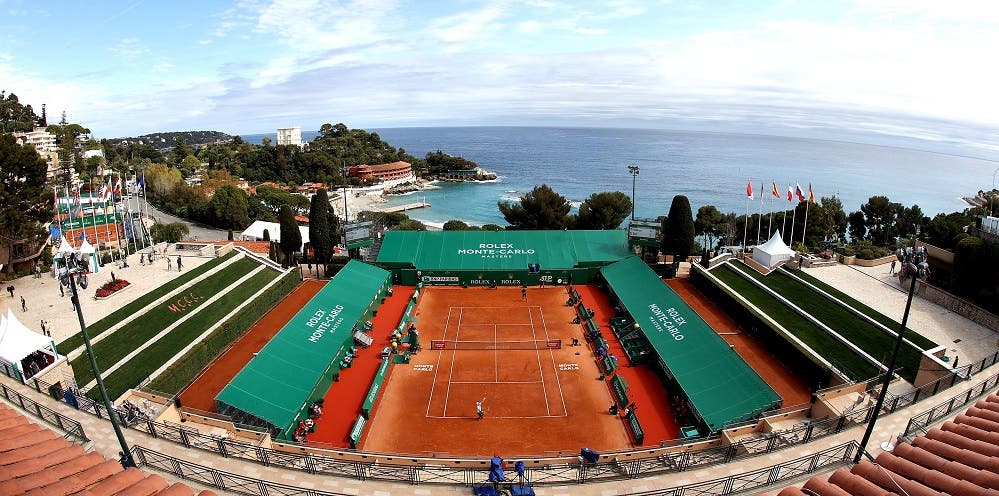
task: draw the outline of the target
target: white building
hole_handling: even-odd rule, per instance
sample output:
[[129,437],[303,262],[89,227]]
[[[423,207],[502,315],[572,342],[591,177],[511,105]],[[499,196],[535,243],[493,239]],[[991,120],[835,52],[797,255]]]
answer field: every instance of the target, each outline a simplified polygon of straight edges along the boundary
[[29,144],[33,145],[38,153],[43,156],[47,153],[57,151],[56,139],[55,135],[51,134],[43,127],[36,127],[32,132],[15,132],[13,135],[17,141],[23,144]]
[[288,128],[277,128],[277,145],[295,145],[300,147],[302,146],[301,127],[290,127]]

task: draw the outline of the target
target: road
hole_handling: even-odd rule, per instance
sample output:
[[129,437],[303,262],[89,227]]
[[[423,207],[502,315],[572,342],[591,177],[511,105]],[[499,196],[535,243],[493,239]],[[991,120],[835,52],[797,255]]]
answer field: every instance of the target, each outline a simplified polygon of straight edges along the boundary
[[190,239],[195,240],[209,241],[228,240],[228,231],[217,229],[174,216],[163,212],[155,208],[150,204],[148,207],[149,213],[157,222],[165,223],[180,222],[186,224],[190,230]]

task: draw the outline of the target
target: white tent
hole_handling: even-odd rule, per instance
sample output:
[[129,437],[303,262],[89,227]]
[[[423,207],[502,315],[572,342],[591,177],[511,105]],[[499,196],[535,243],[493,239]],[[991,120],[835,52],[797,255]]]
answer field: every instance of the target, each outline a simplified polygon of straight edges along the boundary
[[62,236],[60,246],[57,253],[71,253],[76,251],[68,242],[64,235]]
[[[248,241],[258,241],[263,240],[263,231],[267,230],[272,241],[280,242],[280,224],[275,222],[255,221],[241,233],[241,239]],[[299,226],[302,240],[302,248],[309,242],[309,230],[307,226]]]
[[0,317],[0,359],[13,365],[23,374],[21,367],[22,360],[37,351],[50,348],[52,344],[51,339],[24,326],[8,307],[7,318]]
[[780,232],[776,231],[772,237],[764,244],[757,246],[753,249],[753,260],[768,268],[772,268],[785,261],[789,260],[795,255],[795,251],[790,249],[783,241]]

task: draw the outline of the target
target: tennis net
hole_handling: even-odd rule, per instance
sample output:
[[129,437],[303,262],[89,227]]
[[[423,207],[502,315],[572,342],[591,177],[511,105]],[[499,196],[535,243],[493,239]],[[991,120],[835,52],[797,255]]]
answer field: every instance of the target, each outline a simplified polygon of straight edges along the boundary
[[430,348],[433,350],[528,350],[551,349],[561,349],[562,345],[562,339],[554,339],[552,340],[533,340],[511,341],[472,341],[464,340],[460,341],[448,340],[432,340]]

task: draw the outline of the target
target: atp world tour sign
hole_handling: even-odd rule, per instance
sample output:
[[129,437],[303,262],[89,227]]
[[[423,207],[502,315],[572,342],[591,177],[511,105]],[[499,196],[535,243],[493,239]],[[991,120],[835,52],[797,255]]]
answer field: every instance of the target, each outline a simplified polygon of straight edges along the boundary
[[513,243],[480,243],[477,248],[460,249],[456,250],[458,255],[466,255],[479,256],[482,258],[512,258],[516,255],[533,255],[537,252],[533,249],[528,249],[516,248]]

